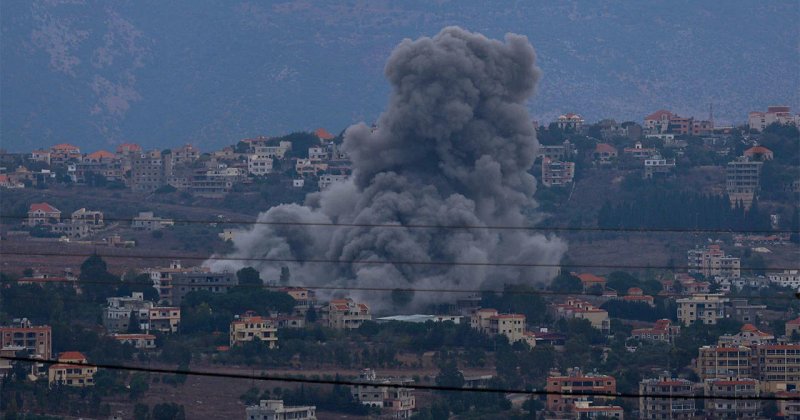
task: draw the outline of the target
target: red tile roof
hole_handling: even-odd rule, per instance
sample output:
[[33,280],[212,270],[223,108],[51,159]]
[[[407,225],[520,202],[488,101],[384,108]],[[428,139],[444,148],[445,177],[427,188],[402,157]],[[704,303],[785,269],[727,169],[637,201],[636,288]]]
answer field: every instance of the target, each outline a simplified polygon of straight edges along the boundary
[[314,134],[319,138],[322,140],[330,140],[336,137],[323,128],[319,128],[315,130]]
[[99,151],[94,152],[87,155],[86,158],[91,159],[112,159],[116,156],[115,155],[107,151],[103,150],[99,150]]
[[605,283],[606,279],[603,277],[597,276],[593,274],[589,273],[582,273],[577,275],[577,276],[581,281],[583,283]]
[[55,212],[59,212],[60,214],[60,210],[47,203],[43,202],[41,203],[34,203],[30,205],[29,212],[38,211],[46,212],[48,213]]
[[598,143],[596,146],[595,150],[596,152],[605,153],[617,153],[617,149],[610,145],[605,143]]
[[645,120],[660,120],[665,116],[670,119],[673,115],[670,111],[664,110],[659,110],[645,117]]
[[80,352],[76,351],[69,351],[58,354],[58,361],[79,361],[86,360],[86,356]]
[[757,145],[759,146],[754,146],[744,151],[745,156],[746,155],[759,154],[771,154],[772,152],[771,150],[763,146]]
[[118,145],[116,149],[117,153],[123,153],[136,151],[140,151],[143,149],[138,144],[130,143],[125,143]]
[[79,147],[70,144],[64,143],[61,144],[53,145],[51,149],[61,151],[70,151],[72,152],[79,151]]
[[800,317],[797,318],[786,322],[786,324],[793,325],[800,325]]

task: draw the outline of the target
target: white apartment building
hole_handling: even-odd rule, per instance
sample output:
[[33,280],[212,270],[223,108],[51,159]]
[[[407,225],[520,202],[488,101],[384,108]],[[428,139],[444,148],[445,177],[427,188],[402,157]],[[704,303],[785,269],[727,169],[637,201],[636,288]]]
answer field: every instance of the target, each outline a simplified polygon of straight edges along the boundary
[[782,287],[786,287],[790,288],[794,290],[800,290],[800,270],[793,269],[791,270],[785,270],[780,273],[774,273],[767,275],[770,282]]
[[748,116],[748,124],[750,128],[759,131],[763,131],[768,126],[773,123],[788,124],[800,125],[800,115],[792,115],[790,107],[786,106],[769,106],[766,112],[750,112]]
[[368,384],[352,386],[351,390],[353,397],[362,404],[382,409],[383,417],[398,419],[404,419],[411,418],[416,405],[415,397],[413,393],[413,389],[407,388],[398,388],[382,386],[380,384],[395,383],[406,383],[411,381],[407,379],[392,380],[388,378],[377,378],[376,372],[372,369],[363,369],[359,376],[359,380]]
[[316,420],[316,406],[285,406],[282,400],[261,400],[259,405],[246,407],[246,420],[288,420],[293,419],[312,420]]
[[688,273],[699,273],[708,278],[720,277],[731,278],[741,278],[740,259],[730,255],[726,255],[719,245],[710,245],[704,248],[699,248],[692,249],[687,252],[688,268]]
[[267,174],[272,173],[273,169],[273,158],[265,155],[253,154],[248,155],[248,174],[256,176],[263,176]]
[[677,299],[678,308],[677,313],[678,320],[684,325],[687,326],[700,321],[702,324],[713,325],[725,317],[725,306],[729,300],[721,294],[710,294],[695,294],[688,298]]

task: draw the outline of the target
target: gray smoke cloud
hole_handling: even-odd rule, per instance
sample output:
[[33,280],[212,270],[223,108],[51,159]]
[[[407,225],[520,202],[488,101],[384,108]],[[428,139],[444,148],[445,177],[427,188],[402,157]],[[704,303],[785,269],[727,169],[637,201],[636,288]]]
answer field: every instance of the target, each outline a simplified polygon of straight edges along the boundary
[[[391,54],[384,70],[393,90],[386,110],[379,118],[375,130],[362,123],[347,128],[343,144],[352,161],[353,173],[349,180],[308,196],[305,205],[290,204],[273,207],[258,216],[261,222],[336,223],[379,225],[494,226],[528,226],[537,219],[533,195],[537,180],[529,173],[538,148],[535,131],[525,103],[532,95],[540,73],[535,64],[535,52],[525,36],[507,34],[504,42],[449,26],[433,37],[402,41]],[[557,274],[555,268],[400,264],[369,264],[350,261],[455,262],[557,264],[568,247],[562,239],[522,230],[462,229],[426,229],[402,227],[329,227],[290,225],[257,225],[238,234],[234,242],[236,258],[297,259],[342,260],[343,264],[244,262],[260,270],[265,278],[278,279],[281,265],[290,267],[292,284],[323,284],[366,287],[475,289],[500,287],[508,283],[543,284]],[[349,292],[349,296],[366,301],[379,308],[389,306],[390,293]],[[443,296],[432,293],[415,293],[414,306],[441,300]],[[231,267],[228,262],[211,265]]]

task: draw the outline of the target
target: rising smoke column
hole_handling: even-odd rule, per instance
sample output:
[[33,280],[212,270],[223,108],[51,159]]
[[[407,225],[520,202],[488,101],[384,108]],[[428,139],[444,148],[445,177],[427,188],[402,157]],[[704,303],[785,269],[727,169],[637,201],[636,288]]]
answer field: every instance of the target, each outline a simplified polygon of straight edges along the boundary
[[[362,123],[351,126],[345,131],[344,146],[353,163],[353,177],[320,193],[309,194],[304,205],[278,205],[259,215],[259,222],[347,223],[377,225],[412,225],[527,226],[536,215],[533,197],[537,183],[529,171],[534,162],[538,142],[525,103],[532,94],[539,75],[532,46],[524,36],[507,34],[503,43],[456,27],[448,27],[432,38],[406,39],[395,48],[384,69],[393,90],[386,110],[379,118],[375,130]],[[399,227],[331,227],[261,224],[235,237],[235,258],[322,259],[348,262],[339,264],[246,262],[260,270],[265,278],[276,279],[281,265],[289,265],[294,284],[321,284],[399,288],[495,288],[507,283],[546,283],[556,272],[551,268],[353,263],[349,261],[464,262],[557,264],[567,247],[562,240],[523,230],[464,229],[426,229]],[[389,293],[348,294],[380,306],[389,301]],[[427,293],[416,293],[414,303],[438,301],[443,297]]]

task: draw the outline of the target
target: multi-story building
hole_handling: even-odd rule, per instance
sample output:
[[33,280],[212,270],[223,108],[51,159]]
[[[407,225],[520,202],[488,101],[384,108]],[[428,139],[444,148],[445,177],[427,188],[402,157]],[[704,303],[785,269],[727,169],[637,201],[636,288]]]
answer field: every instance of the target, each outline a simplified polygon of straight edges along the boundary
[[179,148],[174,149],[170,155],[171,160],[173,165],[177,165],[181,164],[183,165],[190,164],[194,162],[199,159],[200,155],[200,151],[191,144],[186,144]]
[[758,328],[751,324],[744,324],[741,328],[740,332],[736,334],[726,334],[719,337],[718,343],[723,346],[747,346],[752,348],[757,345],[762,345],[774,342],[775,338],[772,334],[758,330]]
[[755,377],[761,381],[763,386],[762,392],[774,392],[800,389],[800,344],[794,343],[790,344],[769,344],[756,346],[753,351],[754,355],[754,361]]
[[97,371],[97,367],[84,365],[88,363],[86,358],[82,353],[74,351],[60,353],[57,359],[59,363],[51,365],[48,369],[48,382],[50,386],[57,385],[79,387],[94,386],[94,375]]
[[760,172],[764,162],[756,161],[752,161],[743,156],[727,163],[726,176],[726,191],[729,197],[731,205],[736,206],[740,201],[745,210],[748,210],[759,190],[760,182]]
[[154,212],[139,212],[138,216],[137,216],[132,219],[131,226],[133,229],[150,231],[159,230],[174,225],[174,220],[172,219],[163,218],[154,216]]
[[246,420],[316,420],[316,406],[285,406],[282,400],[261,400],[259,405],[249,406],[246,409]]
[[172,275],[177,273],[196,271],[198,269],[187,268],[183,268],[179,260],[173,260],[168,267],[157,267],[144,269],[146,270],[143,271],[149,275],[154,287],[159,292],[159,302],[164,302],[169,303],[172,299]]
[[103,213],[99,211],[92,211],[81,208],[72,213],[71,218],[60,223],[52,225],[52,231],[63,234],[69,237],[76,238],[84,237],[104,227]]
[[763,304],[750,304],[746,298],[730,298],[729,302],[726,306],[725,311],[726,317],[731,318],[743,323],[756,323],[761,319],[767,311],[767,306]]
[[43,202],[41,203],[34,203],[30,205],[28,212],[26,224],[29,226],[48,225],[60,223],[61,217],[61,211],[48,203]]
[[643,147],[642,143],[637,141],[634,145],[634,147],[627,147],[623,149],[623,154],[630,157],[634,159],[647,159],[652,157],[658,154],[657,149],[653,148],[649,148]]
[[377,378],[376,372],[372,369],[363,369],[359,376],[359,381],[366,383],[353,386],[351,392],[355,400],[360,402],[361,404],[382,409],[382,417],[401,419],[411,418],[416,405],[415,397],[412,389],[408,388],[400,388],[381,386],[381,384],[394,383],[405,383],[411,381],[406,379],[392,380],[389,378]]
[[116,340],[123,344],[131,344],[134,348],[143,350],[148,349],[156,349],[156,344],[155,342],[156,338],[153,334],[133,333],[131,334],[112,334],[111,337]]
[[702,380],[718,378],[741,377],[753,377],[753,369],[751,365],[752,350],[748,347],[744,346],[727,346],[707,345],[699,348],[695,367],[699,376]]
[[138,323],[138,328],[146,332],[157,331],[164,333],[173,333],[178,331],[180,320],[180,308],[155,306],[151,301],[144,301],[142,292],[133,292],[130,297],[107,297],[108,306],[103,311],[103,325],[109,332],[124,332],[129,330],[132,316],[135,316]]
[[763,131],[768,125],[775,123],[800,125],[800,115],[793,115],[791,112],[791,108],[787,106],[769,106],[766,112],[750,112],[748,116],[748,124],[751,130]]
[[70,161],[79,161],[81,158],[81,152],[78,147],[67,143],[63,143],[50,147],[50,161],[51,165],[62,165]]
[[575,172],[575,166],[574,162],[557,161],[545,158],[542,163],[542,184],[547,187],[565,185],[570,183],[573,181]]
[[666,373],[660,377],[642,380],[639,384],[639,416],[643,419],[695,419],[695,385],[690,380],[673,378]]
[[741,268],[740,259],[726,254],[717,244],[704,247],[697,247],[687,251],[688,268],[688,273],[699,273],[710,279],[715,277],[734,278],[741,278]]
[[576,419],[601,419],[605,420],[610,419],[616,419],[620,420],[624,419],[624,410],[621,406],[605,405],[592,405],[592,402],[584,400],[578,400],[573,402],[572,413]]
[[565,303],[553,305],[550,308],[551,312],[556,319],[585,319],[589,321],[593,327],[600,330],[605,333],[610,332],[610,319],[606,310],[598,308],[590,302],[574,298],[570,298]]
[[691,135],[696,136],[712,134],[714,130],[714,126],[712,121],[704,120],[697,120],[692,117],[682,117],[669,111],[664,110],[660,110],[645,117],[644,122],[644,127],[648,134],[662,134]]
[[[554,374],[548,377],[545,388],[548,393],[546,404],[547,410],[557,413],[566,413],[574,410],[575,401],[589,401],[596,402],[600,400],[609,400],[615,398],[611,395],[616,394],[616,379],[612,376],[589,373],[584,375],[579,368],[568,370],[566,375]],[[573,396],[568,394],[574,393],[579,394]],[[594,396],[588,394],[603,394]]]
[[725,306],[729,300],[721,294],[710,294],[695,294],[690,297],[677,300],[678,307],[677,312],[678,319],[683,325],[687,326],[697,322],[709,325],[713,325],[725,317]]
[[790,288],[794,290],[800,290],[800,270],[794,269],[789,269],[779,273],[770,273],[768,276],[769,281],[772,283],[782,287],[786,287]]
[[328,160],[330,156],[327,147],[319,146],[314,146],[309,148],[308,149],[308,155],[309,159],[314,160]]
[[634,339],[645,341],[657,341],[672,344],[680,333],[680,325],[672,325],[672,321],[668,319],[661,319],[656,321],[655,325],[651,328],[638,328],[632,330],[631,335]]
[[273,158],[265,155],[253,154],[248,155],[248,173],[255,176],[263,176],[272,173],[273,169]]
[[526,319],[525,315],[519,314],[501,314],[496,309],[486,308],[482,308],[474,311],[470,318],[470,327],[490,336],[502,335],[506,337],[511,344],[524,339],[531,347],[535,346],[535,337],[526,334]]
[[131,174],[130,183],[131,187],[134,192],[152,192],[166,184],[166,180],[168,176],[165,166],[165,160],[159,150],[154,150],[147,152],[141,152],[134,154],[131,160]]
[[800,418],[800,390],[795,389],[791,391],[782,391],[775,393],[775,396],[781,398],[781,399],[777,401],[778,409],[777,415],[787,419],[795,419]]
[[[706,418],[716,419],[743,418],[758,418],[761,410],[760,402],[754,398],[759,396],[759,380],[743,377],[730,377],[728,378],[721,378],[709,379],[704,382],[704,393],[706,397],[704,411]],[[718,398],[720,397],[733,397],[731,398]],[[745,399],[735,397],[747,397]]]
[[40,326],[35,326],[27,318],[15,319],[11,326],[0,326],[0,349],[12,347],[27,350],[35,356],[44,359],[50,359],[52,354],[52,332],[51,327],[46,325]]
[[238,317],[231,322],[229,332],[229,341],[231,347],[254,341],[256,339],[267,344],[270,349],[277,347],[278,338],[277,335],[277,329],[271,321],[260,316],[257,316],[253,313],[248,313],[240,317]]
[[232,288],[238,286],[238,279],[233,273],[227,272],[219,272],[219,273],[200,271],[193,271],[187,272],[176,272],[171,274],[171,298],[170,300],[172,305],[179,306],[187,294],[194,291],[208,291],[214,293],[226,293]]
[[538,150],[537,155],[537,159],[549,159],[553,161],[565,161],[572,157],[575,152],[574,145],[569,140],[565,140],[561,145],[541,145]]
[[296,315],[305,315],[309,309],[317,306],[317,302],[316,293],[310,289],[299,287],[284,287],[278,290],[279,291],[289,294],[296,301],[293,310]]
[[584,119],[580,115],[572,113],[566,113],[568,114],[561,115],[557,118],[556,123],[557,127],[562,130],[580,131],[584,123]]
[[656,177],[667,176],[673,171],[676,165],[674,159],[667,159],[663,158],[659,155],[656,155],[646,159],[645,158],[643,164],[644,166],[643,179],[652,179]]
[[332,185],[332,184],[345,181],[349,176],[345,174],[322,174],[319,179],[318,184],[319,189],[322,190],[326,189]]
[[335,299],[330,301],[328,305],[324,306],[321,310],[322,319],[327,321],[329,327],[337,329],[357,329],[366,321],[372,321],[372,316],[369,307],[363,303],[357,303],[349,298],[344,299]]

